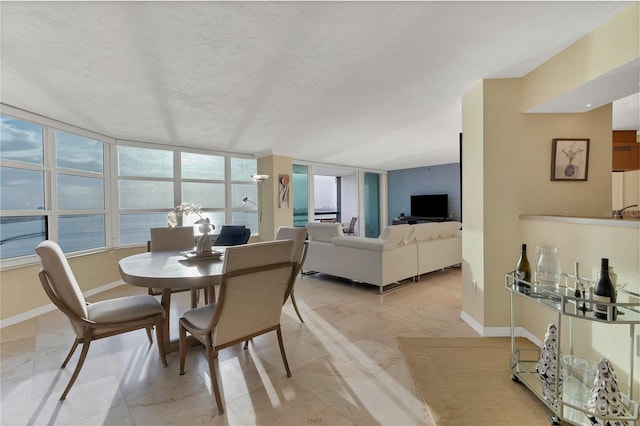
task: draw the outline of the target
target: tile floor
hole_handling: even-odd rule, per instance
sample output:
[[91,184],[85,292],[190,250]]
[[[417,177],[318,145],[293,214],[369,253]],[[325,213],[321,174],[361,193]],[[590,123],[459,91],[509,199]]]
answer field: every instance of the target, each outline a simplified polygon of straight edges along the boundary
[[[0,425],[9,425],[319,425],[433,425],[428,410],[415,389],[396,342],[396,336],[478,336],[460,318],[461,270],[453,268],[424,275],[421,281],[380,296],[377,287],[359,285],[318,274],[298,278],[296,295],[305,323],[300,323],[290,302],[285,304],[282,322],[285,346],[292,373],[292,378],[286,378],[275,333],[260,336],[244,351],[241,344],[221,351],[219,356],[223,397],[226,402],[225,414],[218,416],[202,346],[188,349],[185,375],[179,376],[179,353],[168,354],[169,367],[163,368],[154,345],[150,346],[143,329],[93,342],[88,357],[76,383],[63,403],[58,401],[78,358],[79,348],[66,369],[59,368],[74,339],[67,317],[56,311],[0,330],[1,392]],[[172,307],[172,338],[177,338],[177,320],[189,303],[187,292],[175,294]],[[93,297],[88,301],[144,293],[144,289],[124,285]]]

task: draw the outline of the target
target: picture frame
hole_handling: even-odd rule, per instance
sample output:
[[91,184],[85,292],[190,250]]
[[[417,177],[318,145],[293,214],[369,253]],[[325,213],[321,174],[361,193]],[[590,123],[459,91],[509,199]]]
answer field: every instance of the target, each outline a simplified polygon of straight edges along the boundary
[[589,143],[591,139],[581,138],[556,138],[552,140],[551,180],[552,181],[587,181],[588,175]]

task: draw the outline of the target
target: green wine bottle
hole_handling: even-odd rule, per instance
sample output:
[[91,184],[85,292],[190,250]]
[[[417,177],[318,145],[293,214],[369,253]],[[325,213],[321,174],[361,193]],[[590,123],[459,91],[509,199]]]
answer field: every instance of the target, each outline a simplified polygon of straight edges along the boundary
[[518,291],[526,294],[530,294],[531,268],[530,264],[527,258],[526,248],[526,244],[522,244],[522,248],[521,255],[516,266],[515,275],[516,280],[515,284],[517,292]]
[[594,293],[593,297],[594,301],[594,307],[593,309],[595,317],[598,318],[610,321],[614,321],[616,318],[617,311],[616,307],[611,307],[611,315],[609,315],[609,306],[603,303],[616,303],[616,291],[609,275],[609,270],[608,259],[602,257],[601,262],[601,269],[598,281],[594,288]]

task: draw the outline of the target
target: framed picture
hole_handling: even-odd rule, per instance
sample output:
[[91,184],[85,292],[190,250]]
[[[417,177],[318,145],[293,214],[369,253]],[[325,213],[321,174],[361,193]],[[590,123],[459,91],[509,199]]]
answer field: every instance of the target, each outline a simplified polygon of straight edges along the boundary
[[587,181],[588,165],[589,139],[559,139],[553,139],[552,146],[551,181]]

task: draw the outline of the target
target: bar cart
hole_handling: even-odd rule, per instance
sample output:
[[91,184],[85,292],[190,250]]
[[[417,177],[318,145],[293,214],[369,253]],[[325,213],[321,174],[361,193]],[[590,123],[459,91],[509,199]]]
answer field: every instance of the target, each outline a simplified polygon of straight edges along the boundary
[[[633,399],[634,355],[634,346],[635,326],[640,323],[640,294],[618,288],[618,300],[622,294],[629,296],[630,302],[618,303],[606,303],[609,314],[606,318],[611,318],[615,309],[618,314],[612,316],[616,319],[606,320],[596,318],[591,310],[586,307],[594,301],[576,294],[577,277],[562,273],[561,285],[554,289],[517,279],[513,270],[505,275],[505,288],[510,291],[510,330],[511,346],[510,367],[513,381],[522,383],[552,411],[551,423],[557,426],[561,422],[576,425],[590,425],[594,423],[588,418],[595,416],[584,408],[585,401],[578,402],[564,393],[560,384],[561,370],[561,361],[560,344],[563,328],[567,327],[569,334],[569,354],[573,356],[573,337],[572,322],[574,318],[585,321],[595,321],[607,324],[625,326],[629,327],[629,377],[627,389],[629,394],[621,396],[627,412],[624,416],[603,415],[594,417],[603,424],[618,424],[632,426],[639,426],[638,417],[638,401]],[[516,347],[514,297],[522,297],[539,304],[556,313],[557,339],[558,343],[554,359],[557,379],[550,390],[536,369],[540,354],[538,349]],[[566,317],[568,324],[563,326],[563,317]]]

